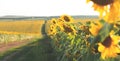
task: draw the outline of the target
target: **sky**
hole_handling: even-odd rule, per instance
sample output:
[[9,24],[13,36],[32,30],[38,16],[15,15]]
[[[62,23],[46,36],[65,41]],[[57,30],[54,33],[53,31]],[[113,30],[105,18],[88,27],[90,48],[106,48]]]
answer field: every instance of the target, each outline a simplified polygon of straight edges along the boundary
[[86,2],[86,0],[0,0],[0,16],[12,15],[23,16],[56,16],[65,14],[70,15],[98,15],[98,12],[95,12],[93,8],[92,7],[92,3],[91,1],[88,5]]

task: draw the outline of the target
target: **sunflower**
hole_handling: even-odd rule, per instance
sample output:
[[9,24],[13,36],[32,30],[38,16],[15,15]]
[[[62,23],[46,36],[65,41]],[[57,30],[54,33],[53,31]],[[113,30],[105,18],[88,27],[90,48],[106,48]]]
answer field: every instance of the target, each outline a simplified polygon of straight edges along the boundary
[[57,22],[55,18],[52,18],[52,22],[53,24],[57,24]]
[[55,35],[57,33],[56,28],[56,26],[54,25],[50,25],[50,29],[48,30],[48,34],[51,35]]
[[98,31],[102,28],[102,24],[99,22],[95,22],[97,23],[92,23],[90,24],[91,28],[89,30],[93,36],[95,36],[100,32]]
[[66,24],[63,25],[64,31],[64,32],[69,34],[73,33],[75,35],[77,31],[75,30],[73,26],[70,26]]
[[66,15],[62,15],[60,18],[66,22],[73,22],[73,18],[70,16]]
[[108,5],[114,2],[114,0],[90,0],[97,4],[103,6]]
[[118,44],[120,40],[120,37],[119,36],[111,35],[107,37],[106,38],[102,43],[98,43],[98,51],[101,52],[101,58],[103,59],[110,58],[114,57],[113,58],[117,56],[118,54],[119,52],[120,54],[120,51],[119,44]]
[[[87,2],[91,1],[95,4],[93,4],[94,10],[99,12],[100,13],[100,17],[105,19],[106,21],[106,22],[110,23],[114,23],[115,21],[119,19],[120,15],[120,0],[87,0]],[[103,16],[103,14],[104,14],[104,15]]]

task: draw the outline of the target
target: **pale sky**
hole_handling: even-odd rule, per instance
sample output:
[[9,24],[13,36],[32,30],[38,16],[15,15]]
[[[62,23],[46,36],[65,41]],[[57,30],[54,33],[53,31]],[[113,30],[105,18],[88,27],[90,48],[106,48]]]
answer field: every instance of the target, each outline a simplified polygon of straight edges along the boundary
[[23,16],[21,15],[26,16],[53,16],[66,14],[71,15],[98,15],[98,12],[94,12],[93,8],[91,8],[92,6],[92,2],[88,4],[87,5],[86,0],[0,0],[0,16],[10,15],[14,15]]

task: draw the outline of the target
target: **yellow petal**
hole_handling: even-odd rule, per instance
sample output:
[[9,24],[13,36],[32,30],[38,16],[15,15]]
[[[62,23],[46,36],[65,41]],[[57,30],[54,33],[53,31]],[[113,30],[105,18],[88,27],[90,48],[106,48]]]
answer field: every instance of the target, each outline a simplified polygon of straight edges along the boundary
[[118,45],[118,44],[120,40],[120,36],[112,35],[111,36],[112,40],[114,45]]
[[101,43],[98,43],[99,46],[98,49],[99,52],[103,52],[105,48]]
[[90,0],[86,0],[86,3],[90,2]]
[[106,51],[102,52],[101,55],[102,59],[105,59],[106,57]]

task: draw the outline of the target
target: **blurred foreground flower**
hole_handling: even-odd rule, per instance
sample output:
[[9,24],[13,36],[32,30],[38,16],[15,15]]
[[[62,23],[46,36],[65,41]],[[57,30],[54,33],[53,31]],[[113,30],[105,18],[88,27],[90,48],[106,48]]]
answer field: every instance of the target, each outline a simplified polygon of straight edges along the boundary
[[102,43],[98,43],[98,47],[99,45],[98,50],[100,53],[101,51],[101,57],[104,59],[114,57],[116,57],[118,52],[119,54],[120,52],[119,44],[120,38],[120,36],[111,35],[107,37],[106,38]]
[[[105,21],[109,23],[113,23],[117,20],[118,20],[119,17],[120,19],[120,0],[87,0],[87,2],[91,1],[95,4],[93,4],[94,10],[99,12],[100,13],[100,17],[105,19]],[[104,15],[103,16],[103,14],[104,14]]]

